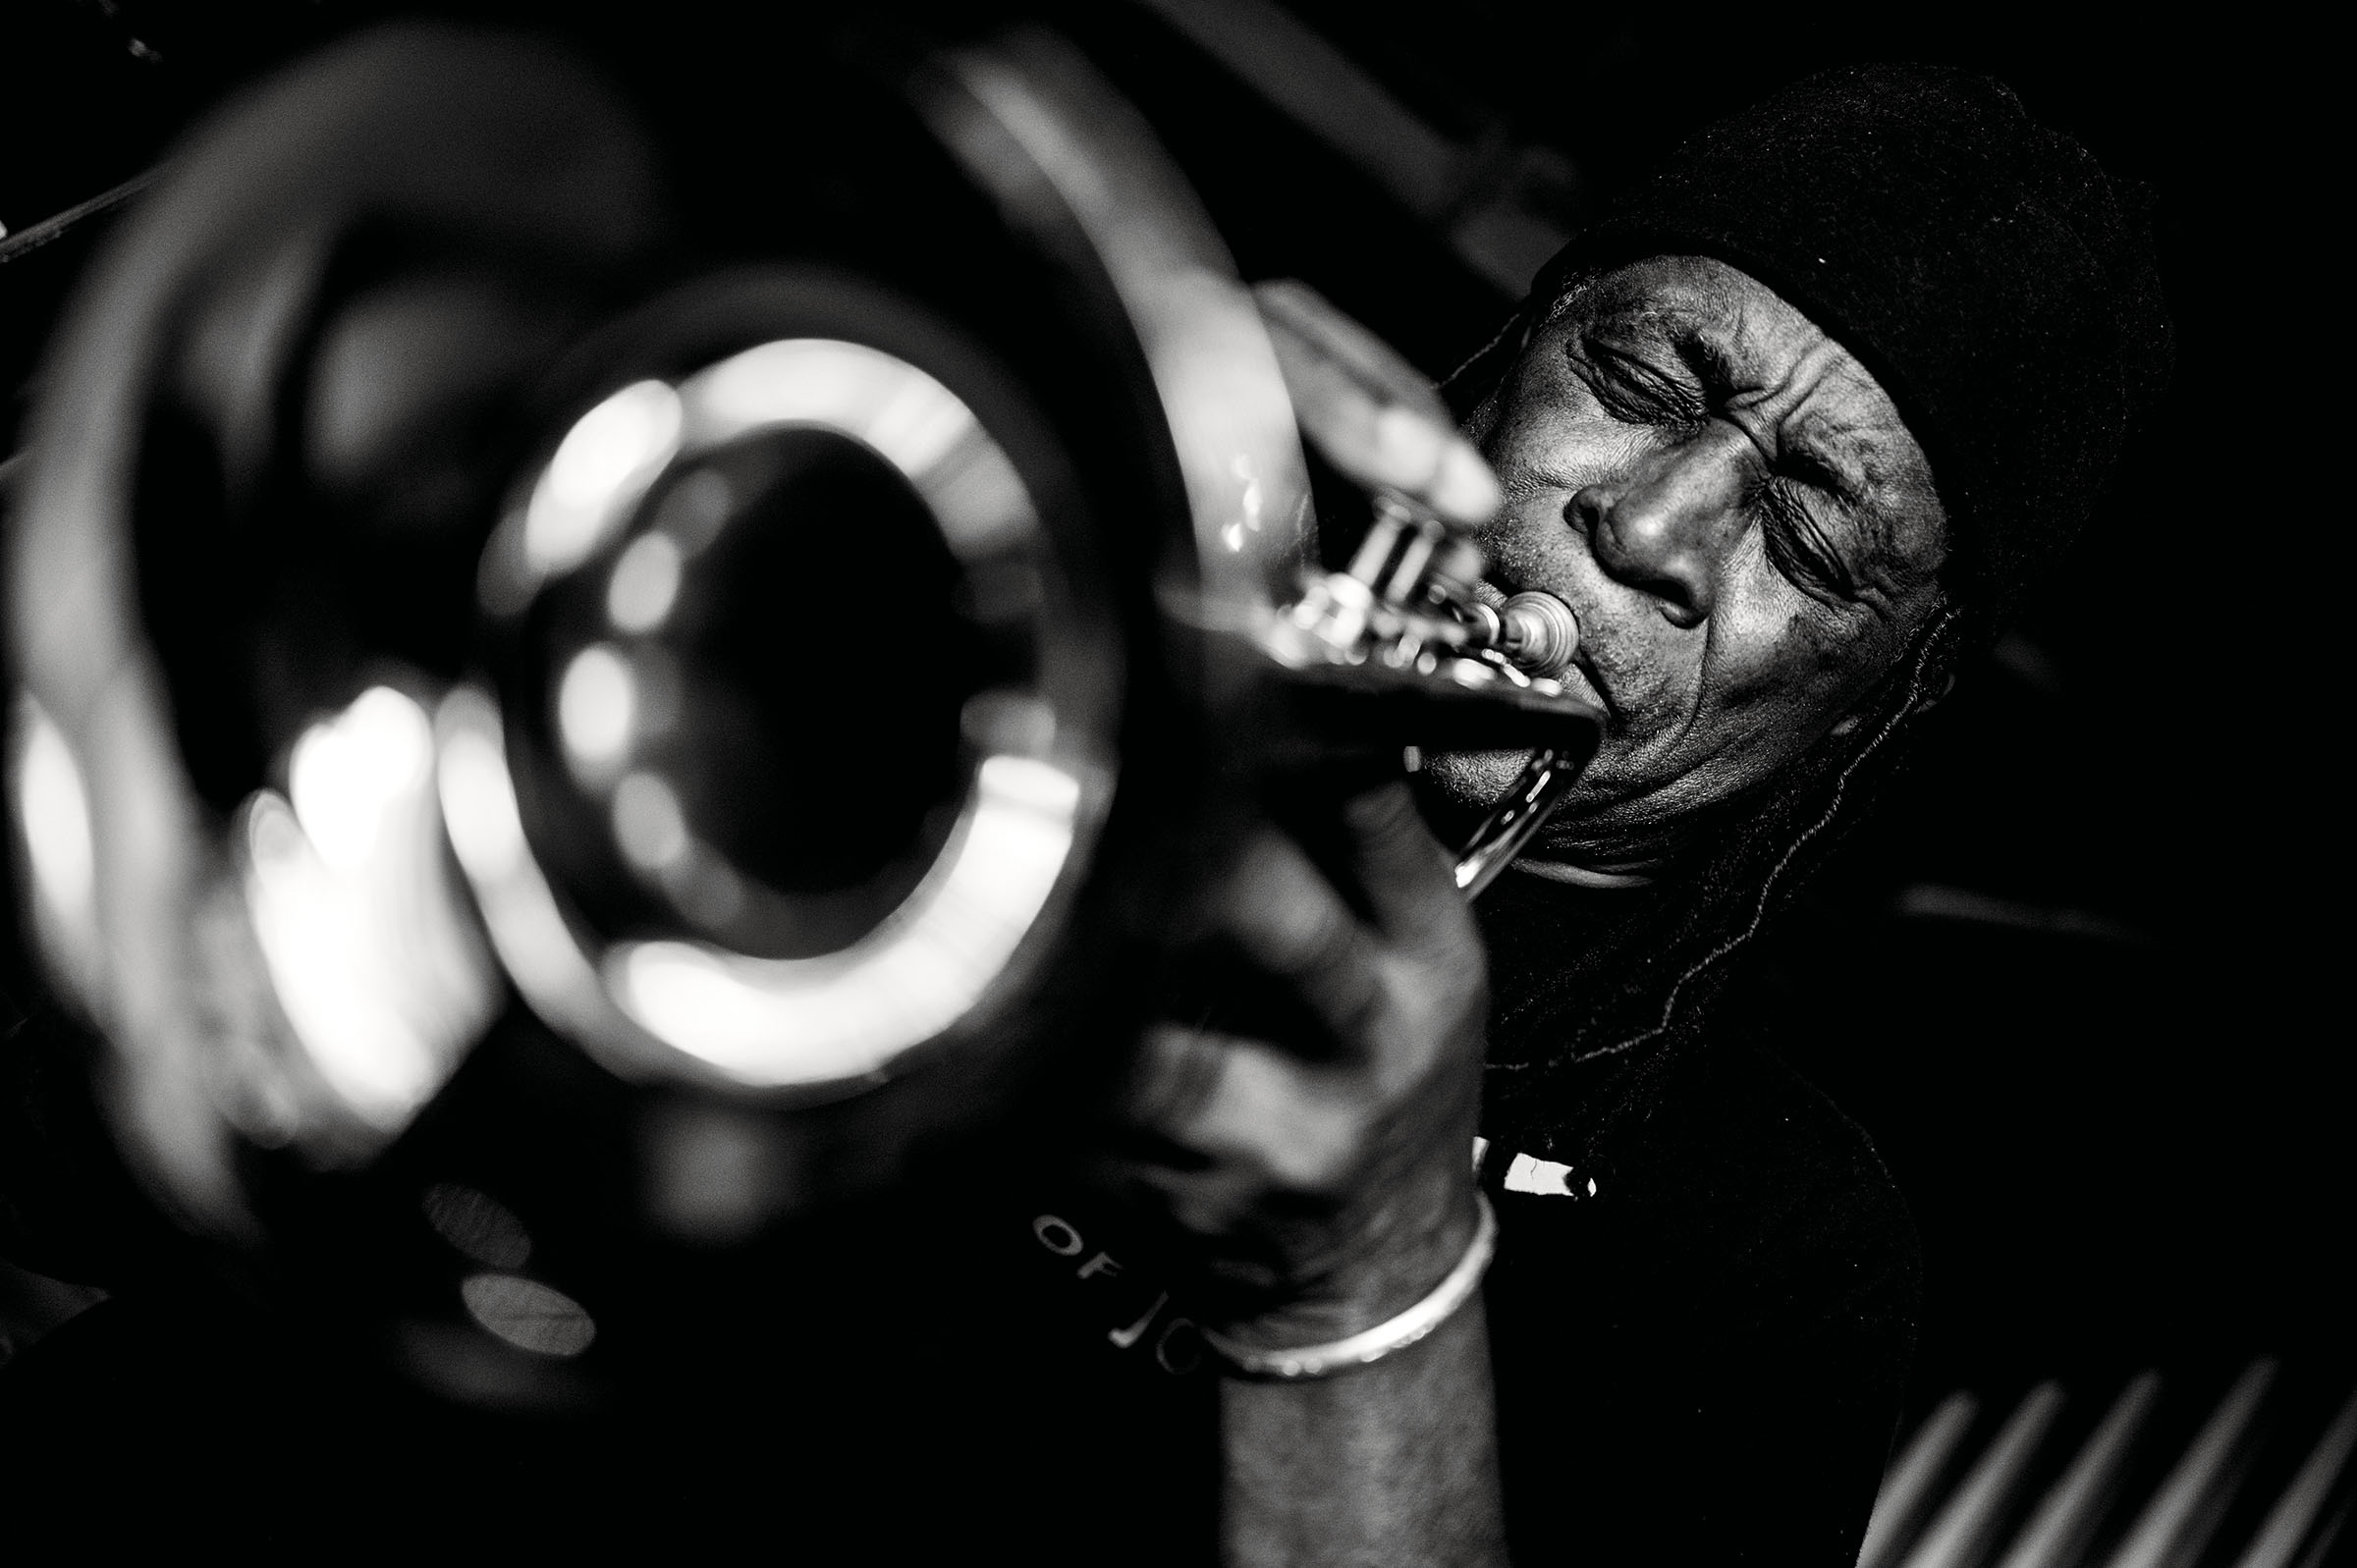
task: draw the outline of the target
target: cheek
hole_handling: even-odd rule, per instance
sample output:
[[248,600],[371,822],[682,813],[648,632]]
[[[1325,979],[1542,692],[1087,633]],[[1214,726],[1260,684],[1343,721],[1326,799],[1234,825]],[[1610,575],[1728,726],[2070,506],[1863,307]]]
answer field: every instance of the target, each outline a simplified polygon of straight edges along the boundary
[[1747,573],[1746,589],[1721,609],[1702,672],[1704,702],[1693,737],[1702,748],[1750,782],[1807,750],[1870,688],[1887,660],[1875,627],[1833,620],[1821,607],[1771,573],[1764,578]]

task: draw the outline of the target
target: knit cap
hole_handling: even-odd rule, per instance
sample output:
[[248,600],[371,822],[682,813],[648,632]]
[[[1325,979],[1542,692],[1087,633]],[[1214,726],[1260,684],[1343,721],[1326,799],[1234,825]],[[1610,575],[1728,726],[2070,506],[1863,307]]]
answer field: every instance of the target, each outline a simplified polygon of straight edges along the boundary
[[1730,263],[1774,289],[1855,354],[1890,393],[1926,453],[1951,524],[1950,595],[1984,622],[2002,616],[2083,524],[2133,421],[2165,385],[2172,359],[2172,338],[2154,263],[2145,191],[2112,180],[2070,138],[2034,123],[2005,85],[1950,69],[1871,64],[1817,74],[1686,140],[1610,215],[1575,238],[1541,273],[1513,331],[1459,374],[1485,392],[1565,289],[1595,270],[1656,254],[1700,253]]

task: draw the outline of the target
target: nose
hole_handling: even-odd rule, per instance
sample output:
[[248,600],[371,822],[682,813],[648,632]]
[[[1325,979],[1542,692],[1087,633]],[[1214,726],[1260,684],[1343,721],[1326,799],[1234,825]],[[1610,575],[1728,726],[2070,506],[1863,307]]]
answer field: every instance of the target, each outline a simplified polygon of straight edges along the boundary
[[1742,433],[1723,424],[1652,450],[1621,476],[1578,489],[1566,509],[1566,519],[1588,536],[1593,557],[1608,575],[1656,597],[1666,618],[1680,626],[1698,625],[1713,613],[1728,554],[1746,529],[1747,499],[1758,478],[1758,451]]

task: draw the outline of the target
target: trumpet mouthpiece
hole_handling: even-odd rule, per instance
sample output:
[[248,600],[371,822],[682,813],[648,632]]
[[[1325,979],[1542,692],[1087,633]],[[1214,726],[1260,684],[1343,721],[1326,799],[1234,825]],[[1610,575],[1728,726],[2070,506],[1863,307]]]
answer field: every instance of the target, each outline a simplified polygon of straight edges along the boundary
[[1498,611],[1502,626],[1499,648],[1530,676],[1557,678],[1568,669],[1579,644],[1578,624],[1568,606],[1553,594],[1532,590],[1512,594]]

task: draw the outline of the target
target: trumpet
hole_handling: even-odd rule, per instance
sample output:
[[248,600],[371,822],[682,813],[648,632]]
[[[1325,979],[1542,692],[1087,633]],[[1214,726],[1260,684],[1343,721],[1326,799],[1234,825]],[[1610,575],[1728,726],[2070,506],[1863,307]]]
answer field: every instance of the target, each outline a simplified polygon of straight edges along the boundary
[[[1457,861],[1469,896],[1525,845],[1595,749],[1602,718],[1561,685],[1579,632],[1560,600],[1486,588],[1479,550],[1402,496],[1385,494],[1346,568],[1319,569],[1305,458],[1275,353],[1217,233],[1137,114],[1067,44],[1038,32],[913,49],[813,45],[805,111],[748,104],[711,126],[658,126],[677,151],[862,124],[891,179],[827,178],[787,156],[757,211],[663,190],[633,110],[562,49],[414,28],[349,42],[200,135],[113,238],[59,335],[8,540],[18,692],[11,784],[32,927],[54,981],[102,1040],[104,1098],[127,1154],[166,1213],[242,1255],[320,1256],[315,1179],[428,1197],[487,1163],[560,1210],[585,1248],[744,1240],[801,1199],[744,1194],[717,1219],[662,1177],[584,1208],[598,1143],[815,1117],[839,1146],[885,1152],[1009,1083],[1010,1041],[1117,1034],[1135,1007],[1141,919],[1301,727],[1364,747],[1525,747],[1531,760]],[[964,265],[922,269],[905,245],[909,211],[955,227]],[[194,449],[208,483],[158,488],[155,455]]]
[[[1394,493],[1375,497],[1375,518],[1346,569],[1308,576],[1299,596],[1273,618],[1262,644],[1275,663],[1301,679],[1342,682],[1377,692],[1392,684],[1434,705],[1471,700],[1535,717],[1558,731],[1536,746],[1518,778],[1461,848],[1454,869],[1455,885],[1470,897],[1484,890],[1539,831],[1595,748],[1595,710],[1565,693],[1559,678],[1569,668],[1578,644],[1577,620],[1559,597],[1533,589],[1506,597],[1480,579],[1483,561],[1477,546],[1448,531],[1436,515]],[[1447,722],[1427,719],[1415,732],[1442,746],[1491,743],[1511,730],[1492,714],[1475,714],[1468,738]]]

